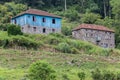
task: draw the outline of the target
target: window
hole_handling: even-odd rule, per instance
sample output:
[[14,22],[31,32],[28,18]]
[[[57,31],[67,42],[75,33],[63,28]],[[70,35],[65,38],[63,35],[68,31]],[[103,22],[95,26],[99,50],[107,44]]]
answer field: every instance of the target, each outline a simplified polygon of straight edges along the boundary
[[27,17],[30,18],[30,15]]
[[86,38],[88,36],[87,32],[86,34]]
[[55,24],[55,19],[52,19],[52,23]]
[[35,16],[33,16],[33,20],[35,23],[36,19],[35,21]]
[[55,29],[52,29],[52,32],[55,32]]
[[33,27],[33,30],[36,31],[36,27]]
[[106,43],[104,43],[104,47],[107,48],[108,48],[108,44]]
[[114,46],[112,44],[109,45]]
[[46,22],[46,19],[44,18],[42,18],[42,22]]
[[14,22],[16,25],[17,22],[15,18]]
[[93,37],[93,34],[91,34],[91,37]]
[[22,30],[24,30],[24,27],[22,27]]
[[45,27],[44,29],[43,27],[43,33],[47,32],[46,31]]

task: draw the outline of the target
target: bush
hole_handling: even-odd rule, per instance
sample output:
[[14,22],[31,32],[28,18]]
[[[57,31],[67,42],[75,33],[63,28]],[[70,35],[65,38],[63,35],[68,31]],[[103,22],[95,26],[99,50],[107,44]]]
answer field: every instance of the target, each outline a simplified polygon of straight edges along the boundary
[[23,33],[21,31],[20,26],[15,25],[13,24],[9,24],[8,26],[7,33],[8,31],[8,35],[22,35]]
[[93,80],[120,80],[120,76],[119,78],[120,74],[115,75],[117,74],[115,72],[105,71],[101,71],[98,69],[96,69],[96,70],[92,72],[92,76]]
[[96,70],[92,72],[92,76],[93,80],[104,80],[102,78],[103,76],[100,70],[98,69],[96,69]]
[[63,76],[62,74],[63,80],[71,80],[69,79],[67,74],[63,74]]
[[49,36],[47,40],[46,38],[46,41],[47,43],[56,45],[61,42],[61,39],[58,38],[53,36]]
[[22,36],[11,36],[10,38],[2,39],[0,39],[0,46],[3,46],[4,48],[9,47],[7,48],[17,46],[25,47],[29,48],[27,49],[32,48],[36,49],[39,48],[42,44],[43,46],[42,42],[38,41],[33,41],[35,40]]
[[62,29],[62,33],[67,36],[72,35],[72,27],[68,26],[63,26]]
[[34,63],[29,67],[29,71],[28,78],[31,80],[55,80],[56,76],[55,77],[55,72],[48,63],[42,61],[38,61]]
[[59,43],[57,47],[57,51],[58,50],[64,53],[71,53],[71,49],[69,45],[66,43]]
[[80,72],[79,71],[78,76],[80,79],[81,80],[85,80],[85,73],[84,72]]
[[104,71],[103,75],[103,79],[101,80],[116,80],[116,75],[112,72],[108,71]]
[[14,36],[13,38],[12,36],[11,42],[15,44],[16,45],[25,47],[30,48],[34,48],[35,49],[39,47],[41,44],[42,46],[42,43],[35,41],[29,38],[27,38],[23,36]]

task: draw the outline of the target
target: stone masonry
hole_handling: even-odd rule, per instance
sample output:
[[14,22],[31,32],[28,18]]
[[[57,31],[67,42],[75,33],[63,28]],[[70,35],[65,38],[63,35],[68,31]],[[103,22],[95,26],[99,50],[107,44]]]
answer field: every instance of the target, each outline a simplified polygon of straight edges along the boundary
[[[114,31],[110,30],[111,29],[107,29],[104,27],[105,28],[101,27],[101,29],[99,25],[97,30],[97,28],[96,29],[91,27],[95,25],[84,24],[82,24],[82,27],[77,28],[73,30],[72,35],[74,38],[86,41],[90,42],[96,45],[98,45],[105,48],[114,48],[115,46],[115,40],[114,35],[115,37]],[[84,25],[86,26],[87,25],[88,27],[89,28],[85,27],[84,29]],[[97,27],[97,25],[95,26]]]

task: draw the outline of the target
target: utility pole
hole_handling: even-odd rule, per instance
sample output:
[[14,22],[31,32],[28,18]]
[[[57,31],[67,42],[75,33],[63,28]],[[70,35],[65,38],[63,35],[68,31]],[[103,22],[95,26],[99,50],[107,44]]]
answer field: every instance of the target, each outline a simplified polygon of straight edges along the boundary
[[65,1],[65,12],[67,9],[67,5],[66,0]]

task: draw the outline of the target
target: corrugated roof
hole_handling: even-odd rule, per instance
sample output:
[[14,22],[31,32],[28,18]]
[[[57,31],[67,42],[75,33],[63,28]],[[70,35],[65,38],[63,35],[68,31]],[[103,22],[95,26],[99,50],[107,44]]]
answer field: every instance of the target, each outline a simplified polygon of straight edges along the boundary
[[104,26],[92,24],[82,24],[80,25],[74,29],[73,28],[73,32],[74,30],[87,29],[91,29],[95,30],[106,31],[113,32],[115,31]]
[[52,17],[61,18],[61,17],[47,12],[45,11],[34,9],[31,9],[27,10],[21,13],[14,17],[13,18],[17,17],[24,14],[33,14],[37,15],[48,16]]

